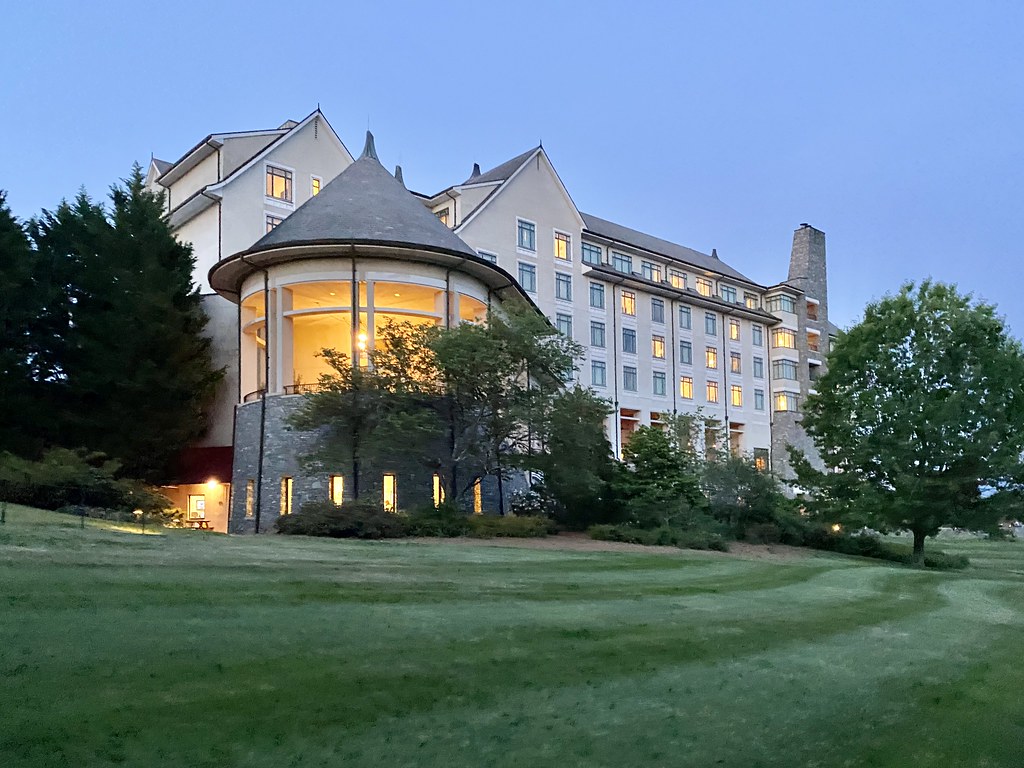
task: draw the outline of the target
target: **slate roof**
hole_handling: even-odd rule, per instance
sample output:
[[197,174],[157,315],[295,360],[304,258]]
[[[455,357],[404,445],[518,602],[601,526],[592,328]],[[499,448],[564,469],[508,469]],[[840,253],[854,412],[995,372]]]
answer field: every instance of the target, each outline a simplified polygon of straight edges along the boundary
[[492,169],[477,176],[472,176],[462,183],[464,184],[474,184],[500,182],[508,179],[539,147],[534,147],[519,155],[499,165]]
[[173,168],[173,163],[155,158],[153,158],[153,162],[156,167],[158,174],[162,175],[168,171],[172,166]]
[[675,259],[697,267],[741,280],[756,285],[756,282],[740,273],[717,258],[700,252],[585,213],[581,213],[587,232]]
[[249,253],[290,245],[301,245],[319,243],[360,244],[382,244],[439,250],[463,256],[477,257],[476,252],[446,226],[380,164],[373,149],[372,135],[368,131],[367,146],[363,155],[290,215],[283,222],[248,249]]

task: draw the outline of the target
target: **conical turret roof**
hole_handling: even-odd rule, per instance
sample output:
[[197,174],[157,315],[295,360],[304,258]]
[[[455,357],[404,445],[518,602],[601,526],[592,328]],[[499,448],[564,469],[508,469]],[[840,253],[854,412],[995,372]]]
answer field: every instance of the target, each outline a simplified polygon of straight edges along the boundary
[[476,257],[476,252],[446,226],[381,165],[375,151],[372,134],[368,130],[366,148],[360,157],[320,191],[246,251],[251,253],[289,246],[336,243],[341,244],[368,244],[420,248]]

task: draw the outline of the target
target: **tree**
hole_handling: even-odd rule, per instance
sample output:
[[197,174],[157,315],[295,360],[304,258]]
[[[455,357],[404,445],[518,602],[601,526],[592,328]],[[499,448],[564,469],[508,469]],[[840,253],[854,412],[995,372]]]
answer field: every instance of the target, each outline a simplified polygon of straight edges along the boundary
[[773,522],[785,501],[776,479],[766,472],[759,471],[751,459],[738,456],[726,455],[706,463],[701,481],[708,499],[711,515],[729,527],[730,534],[738,539],[745,538],[748,525]]
[[[927,281],[918,286],[907,284],[898,293],[866,307],[864,319],[847,333],[840,335],[828,359],[828,370],[805,403],[804,426],[815,441],[826,467],[843,477],[825,482],[831,491],[881,529],[900,528],[913,532],[915,561],[922,561],[926,536],[937,534],[940,524],[980,525],[997,513],[998,507],[984,498],[1017,474],[1024,445],[1024,355],[1018,342],[1010,338],[994,308],[958,293],[955,287]],[[821,484],[822,475],[811,473],[804,462],[801,484]]]
[[614,522],[621,514],[621,506],[615,503],[613,485],[616,469],[610,446],[604,430],[604,421],[610,410],[608,402],[577,386],[559,393],[552,401],[544,424],[538,426],[538,439],[543,448],[534,454],[523,457],[522,466],[542,473],[544,491],[557,502],[559,510],[555,518],[572,529],[583,529],[592,524]]
[[35,275],[35,255],[25,228],[13,215],[6,203],[6,194],[0,190],[0,284],[3,288],[0,292],[0,451],[9,450],[21,454],[32,453],[33,423],[44,420],[45,412],[34,398],[32,364],[34,349],[33,321],[37,318],[41,300]]
[[163,197],[146,190],[140,166],[135,165],[129,178],[112,188],[110,213],[80,192],[73,204],[62,203],[54,213],[45,211],[30,227],[39,263],[50,266],[52,295],[48,297],[37,330],[45,345],[40,358],[46,367],[35,378],[52,385],[54,410],[50,417],[59,425],[51,441],[70,448],[86,447],[120,459],[127,475],[155,481],[167,480],[176,455],[206,431],[206,410],[223,373],[213,368],[201,296],[191,280],[194,262],[190,246],[176,240],[165,218]]
[[696,457],[689,443],[678,439],[685,430],[682,422],[674,422],[665,430],[654,427],[641,426],[631,434],[623,448],[623,462],[617,483],[619,494],[624,500],[632,522],[641,527],[656,527],[662,525],[675,525],[686,527],[695,523],[704,513],[707,503],[699,484],[699,475]]

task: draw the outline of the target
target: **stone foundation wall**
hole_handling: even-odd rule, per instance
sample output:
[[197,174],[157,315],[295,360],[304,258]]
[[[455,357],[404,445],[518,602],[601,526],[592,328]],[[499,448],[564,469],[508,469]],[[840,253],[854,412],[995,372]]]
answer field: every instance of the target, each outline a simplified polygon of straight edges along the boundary
[[[232,533],[249,533],[258,532],[274,532],[274,525],[281,512],[282,478],[292,477],[292,513],[298,513],[306,502],[330,499],[330,475],[342,475],[345,485],[345,498],[350,498],[353,482],[351,468],[340,466],[331,471],[314,472],[303,465],[303,457],[314,451],[319,437],[318,433],[293,430],[288,425],[288,418],[302,406],[302,395],[272,395],[266,398],[263,468],[263,478],[257,505],[257,483],[259,476],[259,445],[262,401],[241,404],[236,409],[234,441],[233,489],[228,530]],[[381,498],[383,491],[383,473],[396,475],[398,509],[403,512],[433,503],[433,472],[411,460],[385,460],[362,471],[360,498]],[[497,477],[486,476],[481,479],[482,508],[485,514],[498,514],[499,505]],[[521,472],[505,478],[504,491],[506,512],[512,494],[527,487]],[[472,492],[462,500],[468,512],[472,505]],[[251,514],[246,513],[251,504]]]

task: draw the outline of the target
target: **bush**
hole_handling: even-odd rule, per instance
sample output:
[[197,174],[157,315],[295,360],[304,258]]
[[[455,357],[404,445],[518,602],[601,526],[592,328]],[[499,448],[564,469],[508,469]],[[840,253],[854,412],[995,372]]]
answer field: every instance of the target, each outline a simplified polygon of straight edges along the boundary
[[[860,535],[838,534],[823,526],[807,525],[800,544],[807,547],[842,554],[876,559],[905,564],[913,564],[913,552],[911,547],[886,541],[876,536],[864,534]],[[970,563],[968,557],[961,555],[948,555],[940,551],[925,552],[924,563],[925,567],[947,570],[967,568]]]
[[469,535],[479,538],[506,537],[517,538],[535,538],[547,536],[550,531],[551,522],[545,518],[533,516],[516,517],[512,516],[475,516],[468,519]]
[[779,526],[773,523],[758,523],[747,527],[745,531],[745,539],[749,542],[764,544],[770,544],[779,543],[782,537],[782,533]]
[[124,508],[114,509],[81,505],[67,505],[57,509],[57,513],[115,522],[129,522],[150,525],[161,525],[165,527],[183,527],[185,515],[181,509],[169,508],[164,510],[144,512],[139,516],[135,511]]
[[415,510],[408,517],[406,521],[407,534],[411,536],[434,537],[455,537],[467,535],[470,531],[470,524],[466,514],[454,504],[445,502],[436,507],[428,506]]
[[689,530],[666,526],[654,528],[638,528],[626,525],[596,525],[587,530],[590,537],[597,540],[616,541],[652,546],[673,546],[685,549],[728,551],[728,544],[718,533],[702,530]]
[[23,459],[8,453],[0,454],[0,500],[44,509],[57,510],[70,505],[129,513],[138,508],[150,514],[158,514],[172,506],[167,498],[136,481],[117,477],[120,467],[116,461],[109,460],[102,454],[64,449],[50,449],[37,462]]
[[400,538],[407,535],[407,519],[397,514],[386,512],[379,503],[364,501],[351,501],[339,506],[326,500],[305,503],[297,514],[280,516],[275,525],[281,534],[366,539]]

